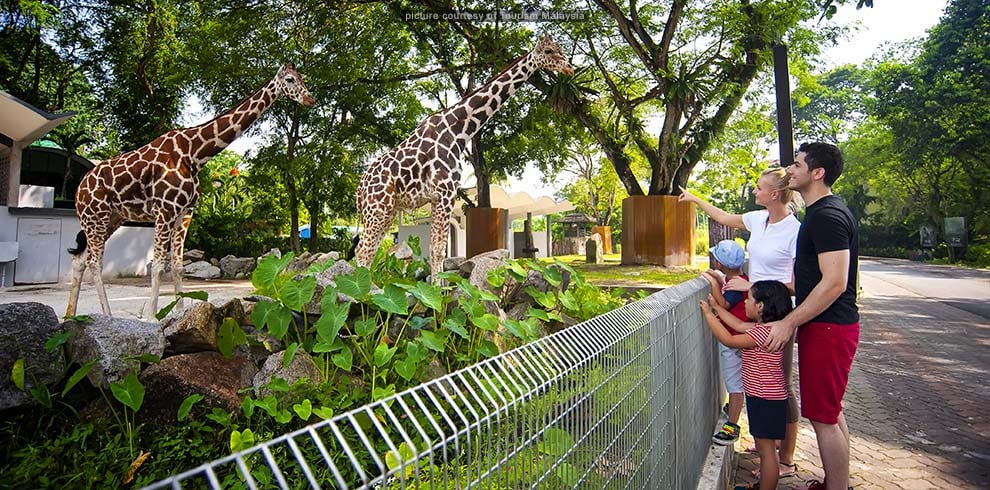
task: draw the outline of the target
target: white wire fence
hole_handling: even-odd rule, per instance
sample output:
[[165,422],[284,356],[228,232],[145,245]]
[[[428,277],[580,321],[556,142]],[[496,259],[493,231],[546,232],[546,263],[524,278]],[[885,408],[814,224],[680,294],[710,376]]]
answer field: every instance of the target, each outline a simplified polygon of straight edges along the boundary
[[703,324],[697,302],[708,294],[707,282],[695,279],[485,361],[384,399],[155,483],[148,488],[364,488],[515,489],[524,488],[693,489],[697,485],[718,411],[718,373],[713,339]]

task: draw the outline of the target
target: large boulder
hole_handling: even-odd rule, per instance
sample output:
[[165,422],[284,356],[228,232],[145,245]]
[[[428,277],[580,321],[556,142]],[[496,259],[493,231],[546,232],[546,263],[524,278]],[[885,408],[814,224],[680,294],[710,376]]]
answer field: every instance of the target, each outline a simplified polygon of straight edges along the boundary
[[394,245],[388,250],[388,254],[394,257],[399,260],[406,260],[404,261],[412,260],[414,254],[413,250],[407,241],[402,241]]
[[204,397],[200,404],[209,407],[218,407],[234,413],[240,409],[241,400],[238,390],[252,386],[253,378],[258,372],[257,367],[247,359],[242,357],[227,358],[216,352],[199,352],[168,357],[156,365],[149,366],[140,374],[140,380],[145,388],[145,402],[141,412],[141,416],[147,416],[165,421],[175,421],[177,411],[183,400],[193,394],[199,394]]
[[277,377],[286,381],[290,386],[299,380],[305,378],[314,384],[322,384],[324,379],[312,357],[306,352],[298,350],[288,366],[284,366],[284,356],[287,351],[282,351],[269,356],[260,370],[254,377],[253,384],[255,396],[260,399],[274,393],[267,385]]
[[185,251],[183,255],[184,259],[194,262],[201,261],[205,259],[205,255],[204,251],[195,249]]
[[225,318],[230,317],[240,325],[245,324],[247,317],[241,299],[233,299],[219,305],[208,302],[197,302],[175,314],[171,314],[161,321],[161,329],[168,341],[172,353],[186,353],[217,350],[217,337],[219,329]]
[[137,373],[140,368],[139,357],[149,355],[161,357],[164,353],[165,339],[157,323],[149,323],[134,319],[116,318],[100,314],[93,314],[90,321],[82,322],[74,320],[66,320],[65,325],[73,334],[70,340],[71,360],[81,365],[96,359],[98,364],[86,376],[94,386],[108,388],[110,383],[121,380],[132,373]]
[[217,279],[221,277],[221,272],[220,268],[206,261],[198,261],[185,266],[184,269],[184,276],[204,280]]
[[[356,270],[350,263],[344,260],[338,260],[331,266],[314,276],[316,280],[316,286],[313,298],[305,307],[306,314],[317,315],[322,313],[321,301],[324,290],[328,287],[336,287],[335,277],[342,275],[347,275],[352,273]],[[346,302],[350,303],[356,300],[344,294],[338,293],[338,301]],[[371,295],[382,293],[382,289],[372,284],[370,292]],[[295,279],[299,279],[298,275]]]
[[459,257],[449,257],[444,259],[443,264],[443,271],[458,271],[467,259],[464,257],[457,256]]
[[256,260],[250,257],[246,258],[241,258],[231,255],[227,255],[219,261],[219,266],[223,277],[239,279],[250,276],[257,264]]
[[495,292],[489,283],[487,278],[488,272],[504,265],[509,257],[509,251],[506,249],[498,249],[476,255],[463,263],[460,267],[460,272],[468,277],[470,283],[480,289]]
[[19,406],[32,405],[36,403],[33,397],[17,388],[11,378],[13,364],[19,359],[24,359],[26,389],[39,385],[56,383],[60,380],[64,370],[64,363],[60,350],[50,354],[45,348],[45,344],[51,336],[62,331],[58,318],[51,307],[40,303],[26,302],[18,303],[0,304],[0,410]]
[[339,253],[334,251],[323,253],[317,253],[313,254],[306,251],[294,257],[285,270],[286,273],[298,273],[305,272],[312,264],[322,264],[339,260]]

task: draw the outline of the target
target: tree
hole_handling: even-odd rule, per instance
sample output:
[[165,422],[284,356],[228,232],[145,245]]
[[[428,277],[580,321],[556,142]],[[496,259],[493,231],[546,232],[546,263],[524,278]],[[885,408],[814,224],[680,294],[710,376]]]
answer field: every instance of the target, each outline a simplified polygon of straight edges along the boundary
[[971,231],[985,238],[990,232],[990,198],[984,190],[990,185],[990,114],[985,109],[990,96],[990,80],[986,75],[990,70],[990,0],[953,0],[948,6],[944,16],[921,44],[918,56],[903,59],[888,55],[873,72],[875,102],[870,109],[891,129],[896,145],[891,150],[898,158],[898,168],[891,173],[916,193],[926,216],[938,226],[942,226],[944,216],[966,216]]
[[592,141],[577,142],[569,153],[574,161],[563,170],[573,175],[575,179],[563,187],[559,193],[559,197],[567,199],[580,211],[593,217],[599,226],[615,226],[621,218],[621,200],[627,196],[608,160],[603,157]]
[[252,173],[269,166],[284,190],[282,206],[289,210],[290,248],[299,251],[300,210],[308,208],[314,243],[319,243],[319,223],[327,211],[343,217],[353,214],[353,182],[356,171],[353,166],[377,149],[398,140],[396,134],[405,134],[421,111],[421,104],[402,90],[395,74],[412,71],[407,68],[410,40],[381,5],[298,1],[274,4],[262,3],[234,7],[224,2],[204,3],[201,15],[206,19],[189,44],[195,54],[194,67],[200,81],[197,90],[210,106],[218,110],[232,104],[274,73],[282,62],[294,61],[318,103],[306,111],[278,104],[265,115],[271,125],[255,125],[253,132],[264,130],[270,135],[249,162]]
[[[518,24],[508,23],[484,23],[458,19],[443,23],[410,21],[405,26],[416,41],[415,52],[422,54],[419,62],[431,68],[411,74],[407,78],[426,78],[417,87],[420,93],[431,98],[442,108],[456,102],[497,75],[517,57],[529,51],[536,41],[531,31]],[[491,207],[490,184],[505,179],[508,175],[521,176],[528,163],[535,163],[546,173],[556,173],[566,163],[566,154],[560,151],[575,131],[573,124],[545,106],[543,94],[520,88],[476,134],[465,157],[472,167],[477,187],[476,207]],[[448,0],[420,0],[413,3],[419,8],[434,12],[462,9],[487,10],[491,4],[482,2],[455,3]],[[403,2],[388,2],[397,18],[404,18],[411,7]],[[530,78],[542,80],[545,75],[552,81],[557,77],[539,72]]]
[[98,27],[96,58],[92,60],[90,75],[97,80],[101,90],[101,97],[109,109],[109,115],[121,130],[121,145],[123,150],[129,150],[143,145],[174,128],[183,105],[185,92],[191,81],[185,68],[185,41],[190,25],[199,21],[190,3],[170,0],[143,0],[135,2],[112,2],[92,8],[87,19]]
[[[785,41],[796,55],[816,51],[813,43],[826,33],[826,27],[813,32],[799,26],[801,21],[814,18],[819,11],[811,2],[695,2],[676,0],[665,6],[653,4],[621,6],[611,0],[595,0],[603,12],[584,22],[561,26],[570,37],[577,53],[596,69],[603,96],[598,101],[574,95],[563,107],[593,134],[630,195],[673,195],[686,183],[693,169],[724,130],[732,114],[759,73],[770,66],[772,44]],[[650,163],[651,172],[646,192],[631,170],[627,147],[632,147]],[[659,117],[658,135],[651,134],[650,118]]]
[[87,131],[82,129],[63,126],[53,131],[48,137],[66,151],[66,162],[64,172],[63,182],[60,195],[64,199],[69,199],[68,192],[68,186],[72,171],[72,157],[76,155],[82,150],[84,146],[96,143],[97,141],[89,135]]
[[862,122],[866,118],[865,96],[864,92],[868,89],[868,73],[854,65],[843,65],[818,76],[803,79],[804,82],[793,93],[795,139],[801,140],[829,142],[836,145],[847,138],[850,128]]

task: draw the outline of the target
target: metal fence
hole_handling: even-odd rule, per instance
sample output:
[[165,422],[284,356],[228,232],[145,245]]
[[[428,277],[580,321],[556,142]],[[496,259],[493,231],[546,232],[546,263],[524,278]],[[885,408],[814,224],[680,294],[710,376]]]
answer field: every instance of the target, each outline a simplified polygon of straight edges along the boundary
[[148,488],[408,488],[652,488],[695,489],[710,445],[710,436],[718,414],[718,378],[714,341],[702,322],[697,301],[708,294],[706,281],[695,279],[503,354],[390,397],[156,483]]

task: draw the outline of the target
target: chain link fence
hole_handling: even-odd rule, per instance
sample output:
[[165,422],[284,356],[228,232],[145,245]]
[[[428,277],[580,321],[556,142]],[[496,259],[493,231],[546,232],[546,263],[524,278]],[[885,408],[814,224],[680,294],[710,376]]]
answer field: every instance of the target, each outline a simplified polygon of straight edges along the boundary
[[149,488],[364,488],[387,489],[426,488],[457,489],[579,488],[694,489],[698,482],[717,416],[719,400],[715,343],[702,321],[697,302],[708,294],[707,282],[697,278],[480,363],[352,411],[271,440],[153,484]]

